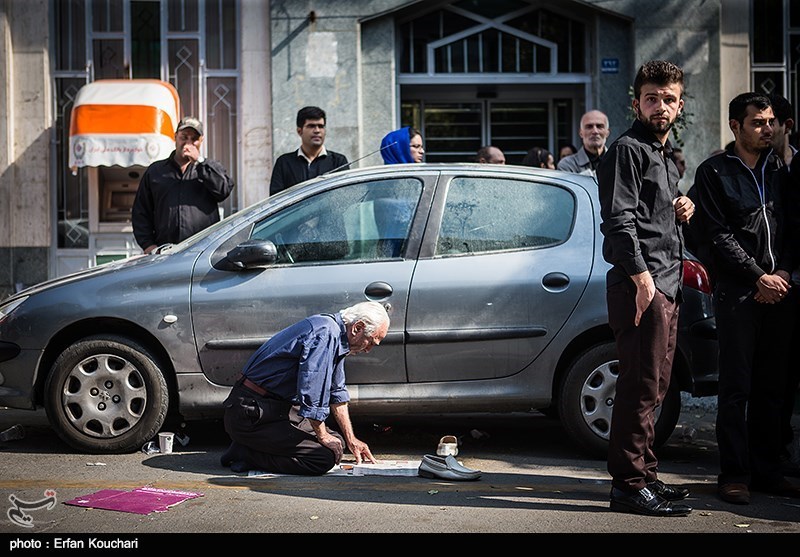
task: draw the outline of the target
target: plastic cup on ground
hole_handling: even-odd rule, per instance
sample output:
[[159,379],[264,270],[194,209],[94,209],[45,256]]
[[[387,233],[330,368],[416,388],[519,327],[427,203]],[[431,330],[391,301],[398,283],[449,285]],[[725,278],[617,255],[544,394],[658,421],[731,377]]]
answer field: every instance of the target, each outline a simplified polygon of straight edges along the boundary
[[159,446],[161,454],[168,454],[173,452],[173,447],[174,433],[168,432],[163,432],[158,434],[159,440]]

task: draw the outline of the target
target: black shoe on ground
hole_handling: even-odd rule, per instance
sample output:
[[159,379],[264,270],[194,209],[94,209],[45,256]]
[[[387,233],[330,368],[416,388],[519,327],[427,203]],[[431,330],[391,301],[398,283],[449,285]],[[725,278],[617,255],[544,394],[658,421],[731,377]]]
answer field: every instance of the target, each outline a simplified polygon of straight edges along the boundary
[[246,448],[233,441],[228,449],[223,454],[220,459],[220,462],[223,467],[231,467],[234,462],[243,463],[246,459]]
[[759,481],[754,479],[752,483],[752,489],[755,491],[791,498],[800,499],[800,485],[795,484],[784,478],[780,478],[770,482]]
[[660,480],[655,480],[655,481],[647,483],[647,488],[655,494],[669,501],[677,501],[685,499],[689,496],[690,492],[688,489],[668,485]]
[[634,492],[625,492],[616,488],[612,488],[610,496],[610,509],[614,511],[632,513],[651,516],[686,516],[691,513],[692,507],[685,504],[675,504],[654,493],[646,487]]
[[785,455],[781,455],[780,460],[781,466],[781,470],[784,476],[791,477],[795,477],[800,478],[800,465],[792,460],[789,456]]
[[249,472],[250,468],[245,461],[235,461],[230,464],[230,468],[232,472],[237,473],[242,473]]

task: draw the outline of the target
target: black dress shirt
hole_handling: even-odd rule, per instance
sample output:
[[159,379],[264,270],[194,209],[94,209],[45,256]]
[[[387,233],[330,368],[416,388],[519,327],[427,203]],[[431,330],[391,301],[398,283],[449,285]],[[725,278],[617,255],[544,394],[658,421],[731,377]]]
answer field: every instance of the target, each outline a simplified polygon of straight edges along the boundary
[[604,236],[603,257],[613,266],[607,276],[607,284],[612,285],[644,271],[650,271],[657,289],[672,299],[679,299],[682,275],[683,241],[681,227],[676,218],[673,200],[680,195],[678,188],[679,175],[677,167],[672,159],[672,147],[668,140],[664,146],[638,119],[627,131],[614,142],[599,164],[597,174],[602,221],[601,230]]
[[344,155],[331,151],[322,151],[310,164],[298,148],[298,150],[281,155],[274,164],[270,185],[270,196],[275,194],[299,183],[337,169],[342,170],[347,169],[348,160]]

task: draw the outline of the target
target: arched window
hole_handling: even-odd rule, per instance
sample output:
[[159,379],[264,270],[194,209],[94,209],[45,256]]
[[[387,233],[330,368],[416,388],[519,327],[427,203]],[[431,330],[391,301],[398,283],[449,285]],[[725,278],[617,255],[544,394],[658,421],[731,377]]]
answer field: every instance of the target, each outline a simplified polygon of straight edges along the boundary
[[522,1],[511,0],[498,2],[459,2],[401,24],[400,29],[403,47],[400,63],[400,73],[434,75],[464,73],[478,74],[493,73],[533,74],[542,73],[581,73],[586,72],[585,25],[581,22]]
[[[491,143],[503,150],[508,163],[519,163],[531,147],[538,146],[554,151],[562,144],[571,143],[576,117],[575,108],[584,102],[590,82],[587,23],[570,15],[568,4],[529,0],[463,0],[435,7],[426,13],[416,12],[397,22],[400,47],[398,54],[398,82],[401,87],[401,124],[415,126],[422,131],[426,148],[426,162],[471,162],[480,146]],[[583,10],[584,18],[591,12]]]

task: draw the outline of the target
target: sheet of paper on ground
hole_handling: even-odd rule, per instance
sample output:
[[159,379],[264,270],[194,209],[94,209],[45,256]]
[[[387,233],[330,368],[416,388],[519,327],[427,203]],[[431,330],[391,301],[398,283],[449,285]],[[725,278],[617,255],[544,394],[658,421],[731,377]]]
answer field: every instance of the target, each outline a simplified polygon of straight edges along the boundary
[[197,493],[155,488],[145,486],[129,491],[108,489],[75,498],[64,503],[69,505],[141,514],[148,514],[152,512],[165,512],[169,508],[189,499],[203,497],[203,493]]
[[[354,464],[356,463],[343,463],[331,469],[325,476],[365,476],[369,475],[388,476],[417,476],[421,460],[382,460],[375,464],[369,463]],[[253,477],[274,477],[284,475],[260,471],[252,470],[248,472],[248,476]]]

